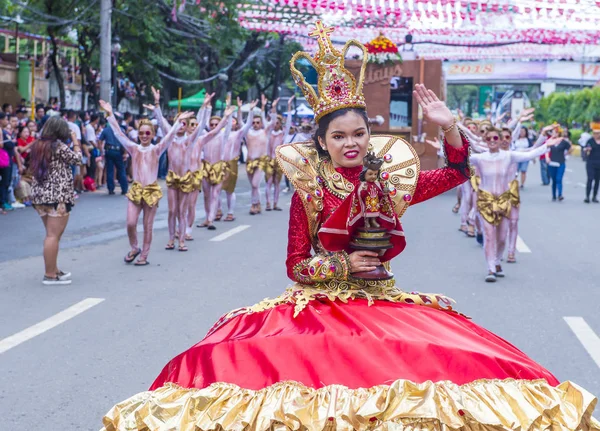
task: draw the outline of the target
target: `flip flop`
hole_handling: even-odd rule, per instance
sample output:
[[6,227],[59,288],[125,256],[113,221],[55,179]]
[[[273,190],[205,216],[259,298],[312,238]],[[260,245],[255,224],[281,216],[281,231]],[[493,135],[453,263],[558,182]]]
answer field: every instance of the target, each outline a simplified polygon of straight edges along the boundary
[[132,256],[131,251],[125,256],[124,261],[125,263],[130,264],[134,261],[141,252],[141,249],[139,248],[138,247],[137,252],[135,252]]
[[276,206],[272,208],[274,209],[272,210],[277,211],[281,211],[283,210],[279,207]]
[[235,220],[235,217],[232,215],[230,214],[229,213],[223,221],[226,222],[231,222]]
[[185,235],[185,240],[188,241],[192,241],[195,239],[190,235]]
[[222,219],[223,215],[222,211],[220,210],[219,210],[216,215],[215,217],[215,221],[220,221]]
[[216,226],[212,225],[209,225],[208,228],[208,230],[216,230]]
[[196,227],[200,228],[204,228],[208,227],[208,225],[205,221],[204,223],[200,224],[199,223]]
[[175,247],[175,245],[173,244],[167,244],[165,247],[166,250],[173,250]]
[[188,250],[188,249],[185,245],[183,246],[180,245],[178,248],[178,251],[183,252],[187,252]]
[[457,213],[458,213],[460,208],[460,204],[457,203],[454,207],[453,206],[452,212],[456,214]]
[[145,266],[149,265],[149,262],[146,260],[138,260],[138,261],[134,263],[134,266]]

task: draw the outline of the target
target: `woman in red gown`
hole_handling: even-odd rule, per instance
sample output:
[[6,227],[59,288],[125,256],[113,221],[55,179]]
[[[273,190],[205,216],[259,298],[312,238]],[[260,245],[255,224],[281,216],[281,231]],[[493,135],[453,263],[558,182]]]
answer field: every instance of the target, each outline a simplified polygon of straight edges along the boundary
[[[381,177],[390,193],[398,220],[408,207],[458,186],[469,177],[467,140],[458,133],[451,113],[433,93],[418,85],[415,94],[428,121],[440,125],[445,132],[446,168],[420,173],[418,157],[410,145],[398,138],[370,136],[362,91],[362,73],[357,83],[343,65],[343,56],[329,41],[330,30],[318,25],[313,35],[319,38],[320,51],[314,59],[302,52],[292,58],[292,73],[315,111],[318,126],[315,141],[279,146],[276,159],[297,190],[292,198],[289,223],[287,267],[289,277],[296,283],[279,297],[224,315],[201,341],[169,362],[147,392],[142,392],[114,406],[104,417],[104,430],[196,431],[201,430],[404,430],[599,430],[598,424],[591,416],[597,399],[571,382],[559,383],[552,374],[509,343],[454,311],[444,296],[402,292],[393,281],[366,281],[352,277],[353,273],[370,271],[383,263],[375,253],[367,251],[326,251],[318,238],[319,230],[359,183],[363,157],[370,150],[385,160]],[[318,97],[293,65],[302,56],[318,66],[321,93]],[[394,251],[400,253],[407,243],[398,221]]]

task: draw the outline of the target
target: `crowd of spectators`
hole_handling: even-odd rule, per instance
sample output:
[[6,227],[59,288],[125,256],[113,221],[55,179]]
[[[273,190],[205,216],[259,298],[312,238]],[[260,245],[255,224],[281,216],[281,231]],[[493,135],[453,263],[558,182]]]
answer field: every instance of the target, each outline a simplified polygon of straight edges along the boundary
[[[40,104],[35,107],[34,118],[29,117],[24,101],[16,108],[5,102],[0,113],[0,127],[2,138],[0,145],[0,214],[31,206],[31,190],[32,176],[30,170],[30,150],[48,118],[59,115],[66,120],[82,149],[82,163],[72,167],[74,181],[75,199],[82,193],[93,192],[106,187],[110,195],[115,194],[116,183],[120,188],[120,193],[125,194],[131,181],[131,162],[127,153],[118,141],[101,113],[92,111],[59,110],[57,100],[53,97],[47,105]],[[145,116],[135,116],[128,112],[121,115],[117,114],[122,129],[132,140],[137,141],[137,124]],[[166,153],[160,160],[159,178],[165,178],[167,173]],[[157,129],[157,144],[162,136],[155,120],[151,120]],[[64,142],[72,148],[76,142]]]

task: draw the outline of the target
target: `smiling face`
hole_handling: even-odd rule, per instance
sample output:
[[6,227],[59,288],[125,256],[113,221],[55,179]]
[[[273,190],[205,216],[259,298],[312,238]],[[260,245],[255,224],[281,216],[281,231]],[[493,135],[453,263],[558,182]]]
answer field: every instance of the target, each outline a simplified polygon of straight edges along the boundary
[[473,134],[477,134],[478,127],[478,125],[472,122],[468,124],[467,127]]
[[512,139],[511,133],[505,130],[502,131],[501,149],[504,150],[509,150]]
[[239,130],[240,127],[239,126],[237,119],[234,118],[232,121],[232,130],[235,131]]
[[362,165],[363,159],[367,153],[370,137],[368,128],[363,117],[355,112],[350,111],[342,115],[333,119],[329,124],[324,138],[319,137],[319,144],[327,150],[335,167],[344,167],[349,168]]
[[138,132],[139,134],[139,140],[141,145],[145,147],[151,144],[152,140],[154,136],[154,130],[153,126],[147,124],[143,124],[140,128]]
[[20,133],[19,139],[20,138],[24,140],[26,140],[28,139],[30,135],[30,131],[28,127],[24,127]]
[[500,135],[496,130],[492,129],[492,130],[487,131],[485,135],[485,140],[488,146],[490,152],[494,153],[499,151],[500,147],[501,140]]

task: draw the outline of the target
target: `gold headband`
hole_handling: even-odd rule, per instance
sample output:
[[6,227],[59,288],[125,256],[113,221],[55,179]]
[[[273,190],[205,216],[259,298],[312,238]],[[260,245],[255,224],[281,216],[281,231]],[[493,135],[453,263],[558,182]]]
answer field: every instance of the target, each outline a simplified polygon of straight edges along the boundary
[[595,132],[600,132],[600,122],[591,122],[590,125],[591,130]]

